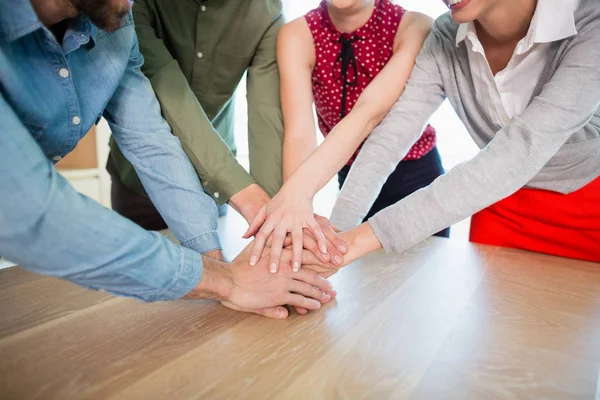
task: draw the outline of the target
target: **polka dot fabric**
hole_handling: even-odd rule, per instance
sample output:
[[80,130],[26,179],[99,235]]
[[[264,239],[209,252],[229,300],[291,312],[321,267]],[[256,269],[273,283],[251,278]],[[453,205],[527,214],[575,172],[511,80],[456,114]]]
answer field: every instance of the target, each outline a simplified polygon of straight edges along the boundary
[[[353,68],[348,68],[348,81],[356,79],[356,85],[348,87],[346,109],[349,113],[362,92],[384,67],[393,55],[393,46],[398,27],[405,10],[398,5],[393,4],[388,0],[376,0],[373,14],[365,25],[350,34],[339,32],[330,20],[325,1],[323,0],[319,7],[307,13],[305,17],[312,33],[316,52],[316,62],[312,77],[313,95],[320,129],[325,137],[340,120],[343,85],[340,61],[335,62],[341,50],[341,36],[354,40],[352,44],[357,64],[357,76]],[[422,157],[436,146],[436,132],[429,124],[420,138],[410,150],[403,160],[416,160]],[[347,164],[352,164],[358,153],[358,149]]]

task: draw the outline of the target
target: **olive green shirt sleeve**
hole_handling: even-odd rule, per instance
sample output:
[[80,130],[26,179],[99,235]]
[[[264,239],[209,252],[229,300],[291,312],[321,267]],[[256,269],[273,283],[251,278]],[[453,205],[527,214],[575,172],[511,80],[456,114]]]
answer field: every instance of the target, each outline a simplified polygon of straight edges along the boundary
[[281,14],[273,23],[265,33],[258,46],[248,71],[247,80],[248,122],[250,166],[250,172],[260,185],[270,196],[274,196],[282,186],[282,153],[284,128],[280,101],[279,80],[279,75],[276,58],[276,42],[277,36],[284,22]]
[[184,150],[190,159],[206,191],[220,204],[224,204],[235,194],[254,182],[253,178],[237,161],[233,154],[214,128],[188,83],[176,60],[172,56],[162,41],[157,35],[151,23],[151,16],[144,0],[136,0],[133,11],[140,48],[145,60],[142,70],[150,80],[161,106],[163,114],[175,134],[181,141]]

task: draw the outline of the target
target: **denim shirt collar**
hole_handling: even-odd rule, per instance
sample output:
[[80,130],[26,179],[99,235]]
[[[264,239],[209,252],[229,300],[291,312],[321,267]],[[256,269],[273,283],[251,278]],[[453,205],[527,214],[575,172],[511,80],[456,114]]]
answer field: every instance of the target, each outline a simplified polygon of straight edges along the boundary
[[[0,41],[7,42],[12,42],[45,27],[38,17],[29,0],[4,0],[0,2]],[[63,49],[66,53],[74,50],[85,44],[90,43],[94,45],[97,33],[97,29],[85,15],[79,15],[70,21],[63,41]]]

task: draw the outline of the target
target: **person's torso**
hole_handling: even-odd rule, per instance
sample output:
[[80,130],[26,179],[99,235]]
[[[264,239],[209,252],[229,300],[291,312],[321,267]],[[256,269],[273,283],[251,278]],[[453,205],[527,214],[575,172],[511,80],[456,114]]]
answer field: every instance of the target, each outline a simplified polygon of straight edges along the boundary
[[[517,113],[509,117],[507,109],[503,107],[502,97],[495,85],[494,76],[485,78],[474,76],[467,47],[464,42],[457,45],[456,40],[459,27],[452,21],[450,15],[446,13],[436,21],[437,35],[442,44],[442,48],[436,55],[445,93],[451,104],[479,148],[484,149],[492,140],[511,120],[522,112],[521,108],[513,110]],[[585,125],[569,138],[555,155],[534,178],[527,183],[526,187],[569,193],[585,185],[600,174],[600,107]],[[541,71],[536,70],[535,81],[532,90],[521,89],[520,96],[528,96],[523,102],[525,109],[542,91],[545,85],[551,81],[561,62],[562,58],[577,43],[578,35],[549,44],[544,53],[546,58]],[[585,4],[574,13],[578,30],[600,29],[600,5],[590,0],[581,0]],[[487,91],[491,85],[493,90]]]
[[[143,1],[150,14],[151,22],[156,34],[163,42],[172,56],[178,63],[190,86],[207,115],[217,130],[230,147],[234,147],[233,132],[234,93],[244,74],[250,65],[261,39],[267,30],[281,14],[282,9],[281,0],[210,0],[202,2],[194,0],[181,0],[174,2],[167,0],[147,0]],[[135,20],[136,10],[134,5],[133,12]]]
[[[313,97],[320,130],[325,137],[353,108],[361,94],[385,66],[394,54],[394,43],[405,9],[386,0],[376,0],[372,16],[365,25],[351,33],[342,33],[335,28],[328,14],[326,3],[322,1],[319,7],[307,13],[305,17],[312,34],[315,48],[315,64],[312,76],[312,85]],[[428,125],[422,137],[408,153],[404,160],[415,160],[428,153],[435,145],[435,130]],[[351,165],[357,154],[358,150],[347,163]],[[344,63],[344,58],[349,58],[348,62]],[[352,53],[344,56],[345,51]]]
[[15,40],[0,35],[0,89],[3,95],[49,159],[56,162],[73,150],[79,141],[99,119],[118,86],[127,67],[135,35],[132,18],[128,15],[123,27],[112,33],[96,29],[85,16],[70,20],[61,46],[50,31],[41,25],[27,34]]

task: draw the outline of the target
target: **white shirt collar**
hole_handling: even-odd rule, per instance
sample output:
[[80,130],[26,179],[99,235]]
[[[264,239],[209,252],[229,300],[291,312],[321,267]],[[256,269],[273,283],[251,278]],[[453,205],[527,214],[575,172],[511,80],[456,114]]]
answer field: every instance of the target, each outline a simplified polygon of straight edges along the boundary
[[[548,43],[561,40],[573,36],[577,34],[574,12],[578,8],[580,0],[538,0],[537,6],[528,32],[526,36],[519,44],[516,52],[523,53],[527,51],[536,43]],[[475,26],[473,22],[469,22],[460,25],[457,30],[456,41],[457,46],[467,38],[472,36],[477,37]]]

